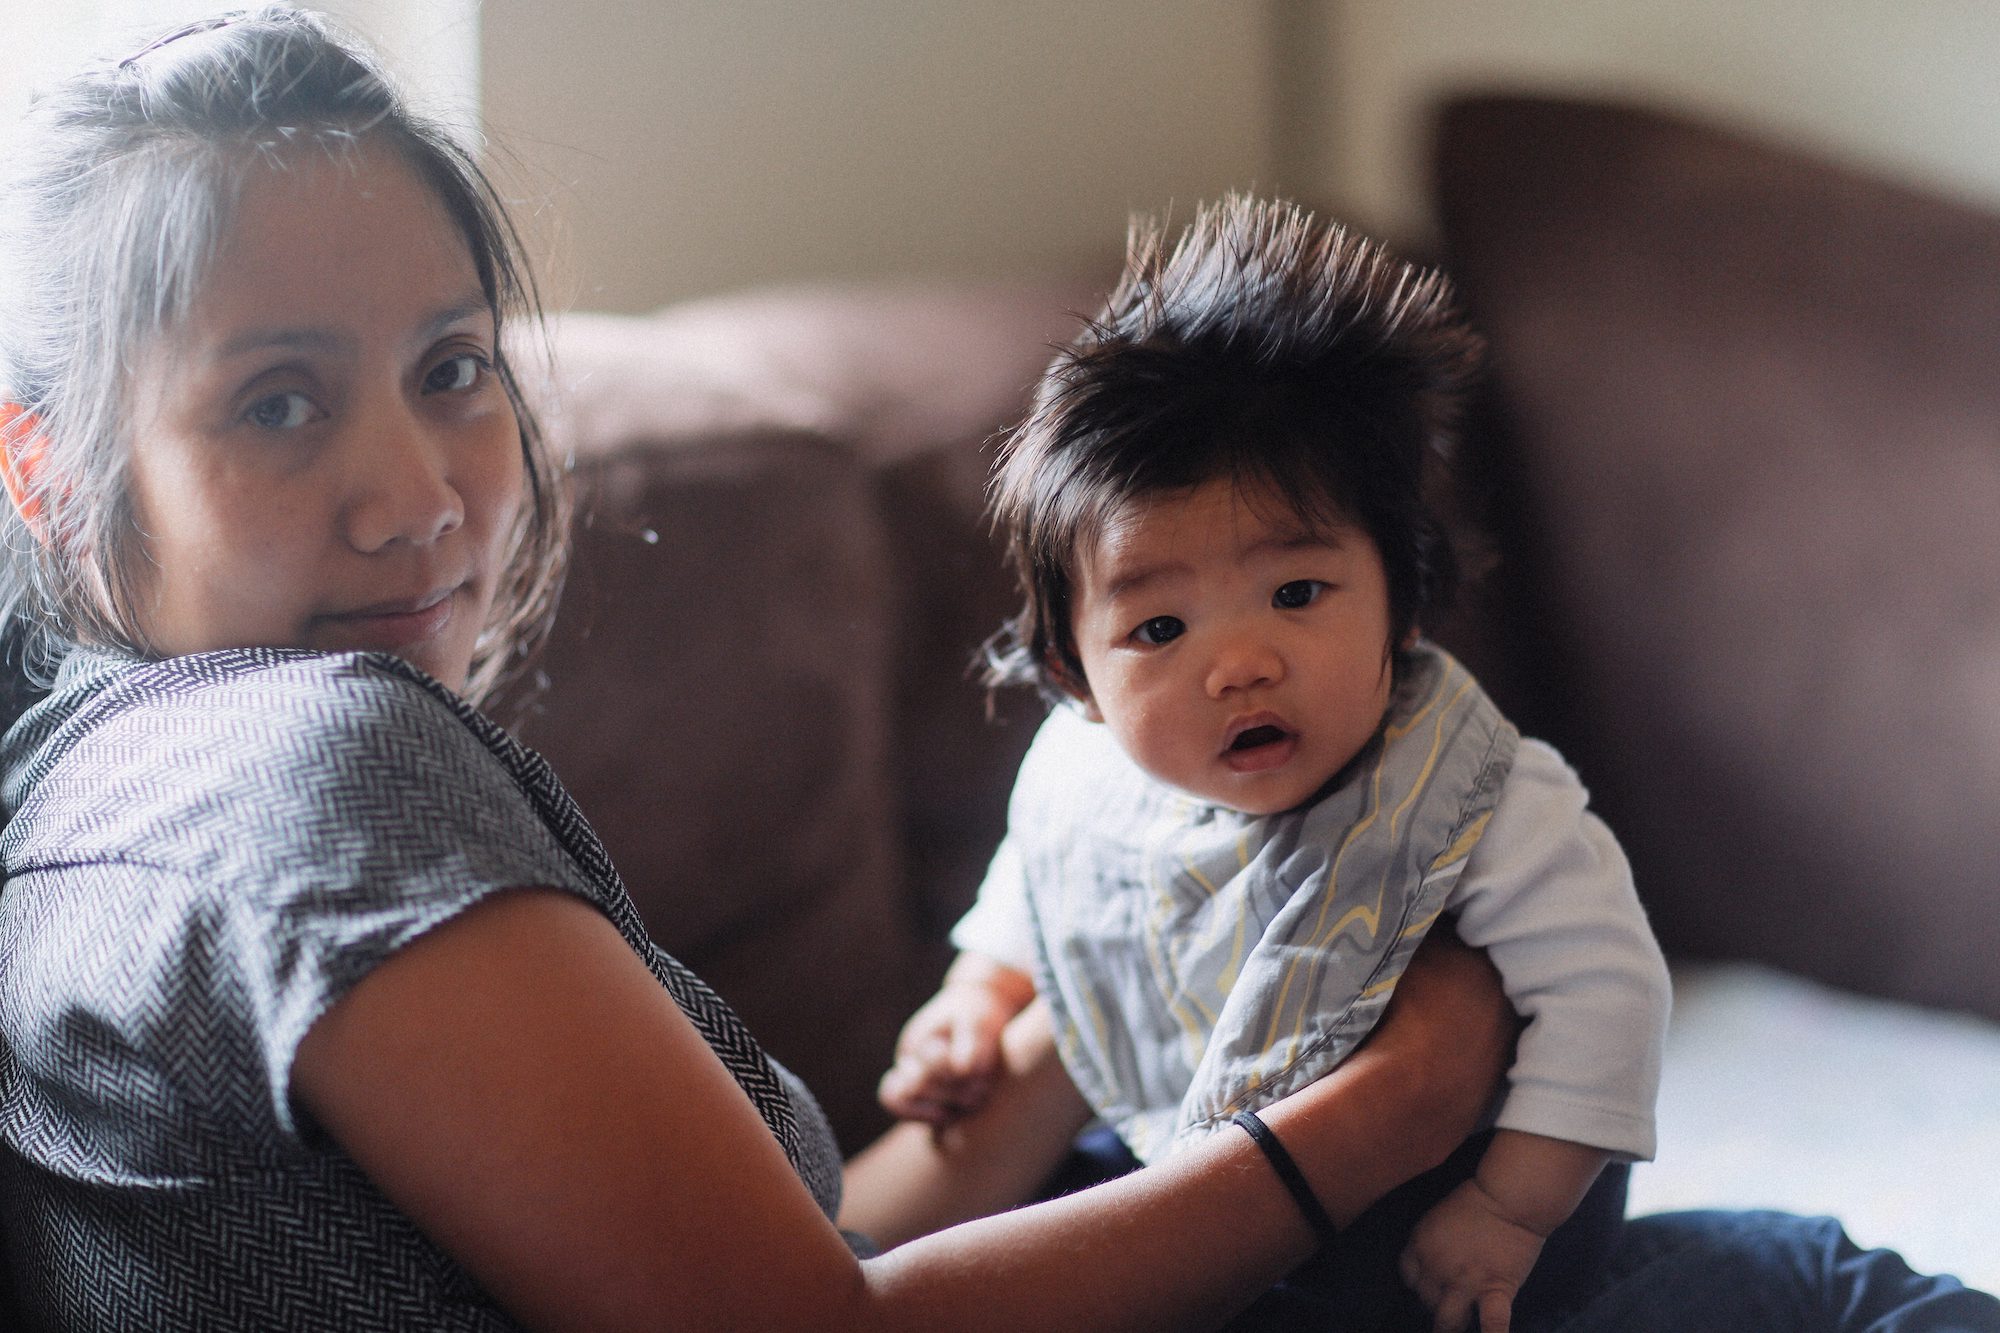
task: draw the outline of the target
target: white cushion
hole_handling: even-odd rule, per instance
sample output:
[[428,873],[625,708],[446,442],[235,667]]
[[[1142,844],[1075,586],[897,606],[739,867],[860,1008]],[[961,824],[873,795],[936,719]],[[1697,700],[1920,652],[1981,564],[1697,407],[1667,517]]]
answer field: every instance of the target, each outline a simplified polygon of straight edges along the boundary
[[1632,1214],[1691,1208],[1770,1208],[1840,1217],[1858,1244],[1895,1248],[1919,1271],[1954,1273],[1972,1287],[2000,1292],[2000,1025],[1967,1016],[1860,997],[1767,969],[1735,964],[1676,967],[1675,1007],[1661,1095],[1658,1161],[1634,1168],[1631,1193]]

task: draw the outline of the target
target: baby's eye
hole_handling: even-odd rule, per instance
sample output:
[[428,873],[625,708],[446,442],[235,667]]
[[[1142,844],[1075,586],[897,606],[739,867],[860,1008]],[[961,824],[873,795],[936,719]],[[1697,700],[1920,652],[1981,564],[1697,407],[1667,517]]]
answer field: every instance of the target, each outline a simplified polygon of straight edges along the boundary
[[487,359],[476,354],[464,353],[447,358],[429,371],[425,378],[423,389],[430,393],[445,393],[465,390],[474,386],[488,367]]
[[1327,585],[1319,580],[1293,580],[1281,585],[1273,594],[1272,606],[1282,609],[1300,609],[1312,603],[1325,589]]
[[251,404],[245,414],[245,419],[258,428],[273,431],[285,431],[298,428],[315,419],[319,415],[317,407],[307,395],[300,392],[292,391],[266,396]]
[[1171,616],[1155,616],[1141,623],[1134,632],[1134,636],[1142,642],[1154,646],[1159,646],[1179,637],[1185,630],[1185,625],[1179,618]]

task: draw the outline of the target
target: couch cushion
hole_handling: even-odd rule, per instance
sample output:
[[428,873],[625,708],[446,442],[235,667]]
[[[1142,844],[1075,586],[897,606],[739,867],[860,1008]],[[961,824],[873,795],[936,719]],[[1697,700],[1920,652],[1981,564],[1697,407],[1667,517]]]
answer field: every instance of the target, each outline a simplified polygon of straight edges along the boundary
[[1747,139],[1644,110],[1499,95],[1455,102],[1440,119],[1436,181],[1450,263],[1492,344],[1498,414],[1506,429],[1502,541],[1511,565],[1518,676],[1547,687],[1525,710],[1548,720],[1630,848],[1644,895],[1670,948],[1761,959],[1855,988],[2000,1014],[2000,443],[2000,218]]
[[1697,1208],[1767,1209],[1838,1217],[1859,1245],[1892,1247],[1918,1271],[1951,1273],[1981,1291],[2000,1291],[2000,1173],[1967,1167],[2000,1158],[2000,1024],[1825,988],[1760,966],[1728,962],[1675,968],[1675,1008],[1666,1046],[1658,1113],[1659,1155],[1632,1173],[1628,1202],[1632,1215]]
[[588,451],[603,441],[634,438],[711,440],[778,430],[806,431],[857,446],[879,461],[902,458],[995,430],[1017,418],[1055,343],[1077,331],[1071,308],[1094,309],[1095,287],[1075,283],[957,284],[912,281],[856,286],[834,285],[760,289],[669,306],[644,316],[578,313],[564,318],[556,335],[565,391],[552,422],[556,444]]
[[993,718],[971,669],[979,646],[1014,608],[1014,594],[983,512],[991,440],[1024,412],[1032,386],[1060,343],[1102,302],[1101,282],[1056,279],[1013,283],[906,282],[760,289],[675,305],[641,317],[580,313],[564,320],[556,342],[565,387],[553,418],[555,442],[585,455],[609,441],[643,438],[708,449],[776,432],[806,433],[831,443],[859,465],[873,492],[889,571],[893,771],[914,923],[943,957],[943,931],[966,906],[1000,832],[1013,770],[1039,719],[1040,704],[1022,691],[1000,700]]
[[870,483],[841,450],[811,435],[774,432],[707,449],[642,436],[606,437],[576,465],[581,511],[572,579],[543,666],[550,683],[518,730],[550,760],[604,840],[653,936],[730,1000],[766,1047],[800,1073],[821,1098],[851,1147],[875,1121],[872,1090],[902,1019],[921,996],[923,955],[900,899],[893,788],[888,776],[890,595]]
[[656,935],[735,1003],[759,1038],[814,1086],[850,1149],[882,1121],[871,1094],[901,1021],[929,992],[946,959],[943,929],[964,905],[1000,831],[1012,768],[1033,727],[993,727],[965,667],[1010,600],[981,512],[987,439],[1017,416],[1053,342],[1076,328],[1068,309],[1091,303],[1086,287],[915,284],[755,291],[684,304],[642,316],[572,314],[555,331],[556,386],[544,391],[552,443],[575,457],[585,503],[576,570],[546,667],[553,684],[527,737],[544,748],[602,831]]

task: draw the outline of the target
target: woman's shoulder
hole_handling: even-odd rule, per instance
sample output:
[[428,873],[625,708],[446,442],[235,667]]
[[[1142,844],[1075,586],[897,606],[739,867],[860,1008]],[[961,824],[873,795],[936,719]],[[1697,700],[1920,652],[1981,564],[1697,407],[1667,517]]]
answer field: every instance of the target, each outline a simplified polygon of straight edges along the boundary
[[539,761],[445,688],[392,656],[247,649],[145,662],[101,657],[67,665],[50,696],[8,734],[4,756],[11,867],[40,849],[174,858],[173,848],[196,851],[210,863],[226,849],[275,857],[303,841],[349,847],[503,837],[509,846],[526,839],[544,851],[550,803],[562,799],[552,779],[537,781]]
[[380,653],[331,653],[279,648],[239,648],[148,661],[90,652],[71,656],[45,704],[94,727],[128,718],[145,725],[175,719],[187,730],[210,721],[227,724],[248,733],[363,729],[389,718],[434,717],[442,722],[466,707],[449,690],[398,658]]
[[44,1082],[69,1087],[79,1081],[66,1014],[119,1033],[120,1069],[170,1070],[167,1113],[249,1115],[261,1132],[293,1133],[287,1086],[294,1049],[313,1020],[383,960],[478,903],[513,888],[554,887],[603,906],[613,899],[459,715],[455,698],[393,658],[252,650],[146,662],[118,659],[74,662],[59,676],[42,716],[20,724],[41,740],[9,780],[17,804],[0,839],[7,882],[0,947],[17,965],[3,984],[9,1040],[38,1050]]
[[30,785],[59,769],[107,777],[132,768],[151,772],[163,782],[183,772],[210,783],[235,770],[275,776],[300,763],[316,771],[399,767],[421,757],[475,761],[480,752],[507,748],[507,735],[444,687],[396,658],[385,655],[251,648],[145,661],[96,653],[72,654],[47,698],[24,716],[7,738],[4,763],[11,783]]

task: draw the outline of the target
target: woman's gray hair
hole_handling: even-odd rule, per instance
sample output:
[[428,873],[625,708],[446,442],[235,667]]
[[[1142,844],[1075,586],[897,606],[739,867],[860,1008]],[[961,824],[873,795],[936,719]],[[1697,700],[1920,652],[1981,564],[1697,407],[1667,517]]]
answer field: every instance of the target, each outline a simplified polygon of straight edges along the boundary
[[[439,198],[466,241],[497,325],[510,315],[541,329],[539,298],[506,207],[470,153],[440,126],[414,114],[371,58],[313,13],[269,4],[175,29],[121,59],[97,63],[35,98],[0,186],[0,399],[23,410],[9,429],[16,458],[31,450],[30,427],[44,444],[36,466],[18,470],[34,522],[0,504],[0,632],[18,669],[43,680],[73,644],[92,644],[149,653],[136,613],[135,569],[145,557],[127,486],[128,422],[123,387],[142,348],[188,312],[227,228],[248,169],[261,162],[281,165],[303,151],[351,153],[362,140],[394,149]],[[569,508],[566,489],[501,341],[495,366],[520,422],[527,485],[504,578],[474,655],[465,693],[475,701],[489,696],[527,661],[546,636],[564,572]]]

